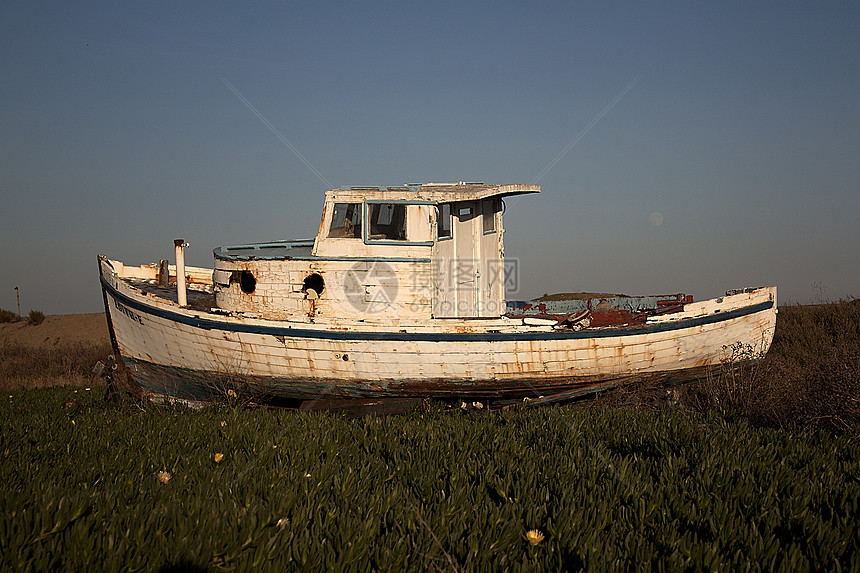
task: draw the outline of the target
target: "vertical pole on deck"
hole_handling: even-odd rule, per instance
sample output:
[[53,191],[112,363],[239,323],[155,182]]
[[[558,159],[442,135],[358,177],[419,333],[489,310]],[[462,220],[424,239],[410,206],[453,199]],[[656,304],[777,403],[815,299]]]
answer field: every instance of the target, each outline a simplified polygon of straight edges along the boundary
[[169,265],[168,260],[162,258],[159,262],[159,286],[166,289],[169,287]]
[[183,239],[174,239],[175,250],[176,268],[178,302],[179,306],[183,307],[187,306],[186,282],[185,273],[184,248],[188,246]]

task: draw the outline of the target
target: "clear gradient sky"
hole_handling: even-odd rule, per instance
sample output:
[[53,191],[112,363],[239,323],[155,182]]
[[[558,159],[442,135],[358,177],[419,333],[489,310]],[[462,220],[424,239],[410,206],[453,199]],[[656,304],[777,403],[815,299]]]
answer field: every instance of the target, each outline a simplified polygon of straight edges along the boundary
[[860,295],[860,2],[264,2],[45,2],[6,0],[0,7],[0,240],[0,308],[16,309],[14,286],[20,287],[22,312],[38,309],[50,314],[101,311],[96,259],[98,252],[134,265],[171,257],[174,237],[189,240],[188,264],[210,267],[214,246],[315,235],[325,189],[332,187],[468,180],[496,183],[540,183],[544,192],[507,201],[505,253],[519,260],[520,290],[509,298],[527,298],[553,292],[583,290],[637,294],[685,292],[702,300],[731,288],[777,284],[781,302],[811,302]]

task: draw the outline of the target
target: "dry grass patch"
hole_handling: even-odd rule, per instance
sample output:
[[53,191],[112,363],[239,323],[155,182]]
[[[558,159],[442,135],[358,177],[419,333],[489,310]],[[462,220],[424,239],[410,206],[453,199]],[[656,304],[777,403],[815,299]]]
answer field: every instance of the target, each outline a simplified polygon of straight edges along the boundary
[[36,347],[19,344],[6,344],[0,347],[0,390],[4,392],[25,388],[41,388],[55,386],[103,386],[103,380],[93,374],[92,369],[96,362],[104,359],[111,351],[109,343],[91,344],[78,342],[55,347]]

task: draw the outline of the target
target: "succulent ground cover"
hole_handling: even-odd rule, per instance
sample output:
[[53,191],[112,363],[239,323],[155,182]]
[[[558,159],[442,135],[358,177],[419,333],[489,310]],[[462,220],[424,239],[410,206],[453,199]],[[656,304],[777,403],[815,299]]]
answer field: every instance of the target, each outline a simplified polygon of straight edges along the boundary
[[728,363],[699,385],[673,389],[637,386],[621,388],[574,406],[465,411],[433,403],[404,415],[349,420],[334,414],[243,408],[241,398],[199,411],[138,403],[127,397],[119,404],[106,403],[91,366],[108,352],[102,319],[92,324],[93,340],[58,329],[55,315],[38,325],[0,324],[0,477],[0,570],[510,570],[860,570],[860,446],[860,300],[823,305],[781,307],[773,346],[763,361]]
[[147,570],[177,566],[208,570],[289,569],[338,570],[549,570],[657,568],[672,570],[831,570],[860,568],[858,521],[860,514],[860,448],[855,437],[830,432],[756,428],[743,418],[728,419],[717,412],[695,416],[671,411],[565,407],[465,413],[433,405],[400,416],[347,419],[326,413],[244,409],[227,405],[203,410],[104,403],[102,392],[57,388],[13,392],[2,399],[0,530],[2,569]]

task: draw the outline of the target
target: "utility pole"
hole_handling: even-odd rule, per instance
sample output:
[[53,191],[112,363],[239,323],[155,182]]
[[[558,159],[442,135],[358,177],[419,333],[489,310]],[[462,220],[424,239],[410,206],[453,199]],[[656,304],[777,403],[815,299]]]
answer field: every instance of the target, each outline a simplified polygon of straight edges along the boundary
[[20,303],[19,288],[16,286],[14,290],[16,291],[16,295],[18,311],[18,317],[20,320],[21,316]]

